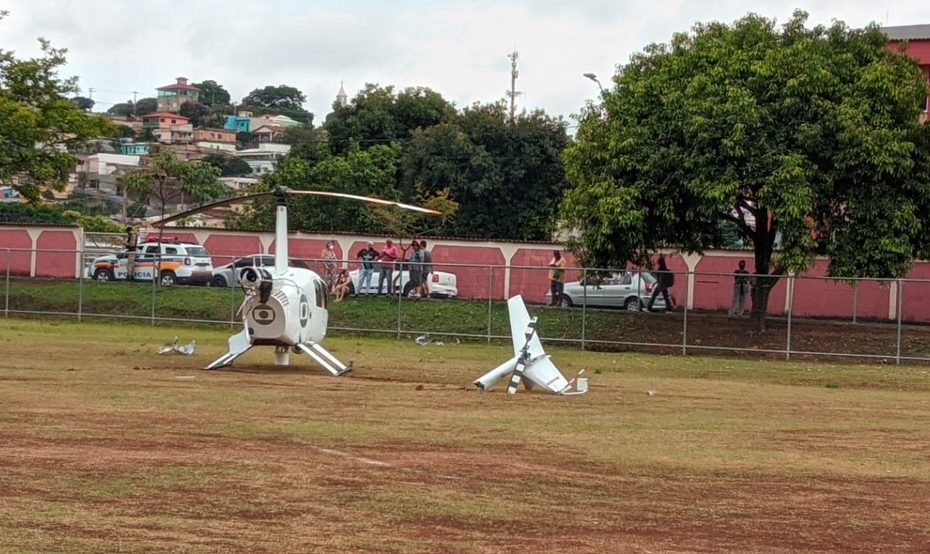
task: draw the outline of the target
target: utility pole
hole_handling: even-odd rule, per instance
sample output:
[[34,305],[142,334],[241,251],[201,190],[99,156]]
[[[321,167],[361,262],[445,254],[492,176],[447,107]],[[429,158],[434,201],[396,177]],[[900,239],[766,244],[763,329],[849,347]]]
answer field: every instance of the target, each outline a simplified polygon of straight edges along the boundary
[[517,68],[518,53],[515,49],[512,53],[508,54],[508,57],[511,61],[511,88],[506,93],[510,100],[510,120],[512,124],[515,120],[515,101],[516,97],[524,93],[516,90],[516,80],[519,74]]
[[89,99],[92,100],[93,100],[93,94],[95,90],[95,88],[91,87],[88,89],[89,95]]

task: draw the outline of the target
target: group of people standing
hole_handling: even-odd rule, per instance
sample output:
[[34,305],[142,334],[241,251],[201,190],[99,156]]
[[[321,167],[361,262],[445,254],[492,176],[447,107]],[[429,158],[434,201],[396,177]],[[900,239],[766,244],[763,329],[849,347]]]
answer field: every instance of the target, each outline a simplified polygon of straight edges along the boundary
[[[374,242],[368,241],[366,246],[357,253],[356,258],[361,264],[358,287],[355,294],[368,295],[372,287],[371,281],[377,266],[379,276],[376,294],[381,295],[386,291],[389,297],[397,292],[394,285],[394,272],[400,269],[402,264],[406,264],[408,271],[408,282],[410,286],[410,296],[417,298],[429,296],[428,279],[432,271],[432,255],[425,240],[412,240],[409,247],[399,252],[392,239],[386,239],[384,247],[379,250],[375,249]],[[329,241],[324,249],[321,257],[324,265],[324,279],[330,286],[336,301],[340,300],[350,293],[352,282],[348,269],[344,269],[337,274],[337,259],[333,241]],[[412,251],[408,260],[404,258],[407,249]]]

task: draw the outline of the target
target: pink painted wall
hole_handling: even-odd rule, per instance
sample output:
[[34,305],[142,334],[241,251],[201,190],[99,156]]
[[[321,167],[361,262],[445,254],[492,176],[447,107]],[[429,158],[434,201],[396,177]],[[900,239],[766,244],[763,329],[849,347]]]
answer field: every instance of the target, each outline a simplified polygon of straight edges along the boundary
[[910,321],[930,322],[930,262],[917,262],[908,278],[928,280],[921,282],[904,282],[902,294],[903,318]]
[[252,234],[221,234],[217,233],[211,235],[205,240],[204,245],[205,249],[211,254],[214,266],[220,266],[230,263],[236,258],[248,255],[258,254],[262,253],[262,247],[260,238],[256,235]]
[[[552,246],[544,248],[519,248],[512,258],[511,263],[512,268],[510,274],[510,296],[521,294],[526,301],[543,303],[546,299],[546,293],[550,290],[549,271],[548,265],[553,256],[552,251]],[[581,276],[581,271],[572,268],[577,264],[573,254],[562,251],[562,255],[566,261],[566,282],[579,280]],[[503,268],[497,270],[503,279]],[[503,299],[503,290],[500,295],[494,298]]]
[[828,264],[827,260],[817,260],[809,270],[795,279],[793,314],[801,316],[831,316],[852,318],[854,311],[859,318],[887,318],[889,305],[888,301],[889,289],[888,285],[883,286],[877,281],[861,281],[858,287],[854,288],[845,282],[825,279]]
[[[693,305],[694,309],[715,310],[727,310],[731,306],[733,291],[733,281],[732,272],[736,270],[739,259],[745,259],[750,270],[753,262],[750,252],[743,256],[730,256],[710,254],[703,256],[696,266],[694,278],[694,292]],[[781,278],[772,290],[769,300],[768,313],[773,314],[784,314],[786,288],[786,280]]]
[[504,256],[500,248],[493,247],[447,245],[433,244],[428,246],[432,253],[434,270],[454,273],[457,277],[457,285],[460,298],[488,298],[489,287],[494,298],[502,298],[504,294],[504,276],[503,269],[498,270],[499,276],[495,275],[493,279],[489,280],[490,272],[488,267],[465,267],[457,264],[478,264],[484,266],[502,266],[505,262]]
[[[30,275],[32,254],[30,250],[32,247],[32,242],[27,230],[15,228],[9,229],[0,228],[0,271],[4,276],[7,270],[7,264],[9,264],[9,273],[12,275]],[[11,249],[8,256],[5,249]]]
[[35,274],[50,277],[73,277],[75,273],[76,260],[78,247],[78,240],[73,230],[43,230],[36,241]]

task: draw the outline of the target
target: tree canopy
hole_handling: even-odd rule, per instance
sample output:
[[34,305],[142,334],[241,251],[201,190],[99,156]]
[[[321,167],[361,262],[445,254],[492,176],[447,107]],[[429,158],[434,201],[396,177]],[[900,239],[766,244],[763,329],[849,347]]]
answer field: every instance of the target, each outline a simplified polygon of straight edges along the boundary
[[[286,139],[293,147],[277,172],[264,178],[263,187],[278,185],[353,193],[430,206],[447,215],[443,218],[419,218],[389,210],[376,210],[370,206],[310,198],[293,199],[292,222],[301,229],[316,231],[359,231],[408,235],[419,225],[419,233],[468,237],[549,240],[554,229],[558,205],[567,184],[560,156],[568,140],[563,122],[539,112],[522,114],[512,123],[503,103],[473,106],[459,112],[436,92],[421,87],[407,88],[396,94],[393,87],[367,86],[349,105],[335,110],[320,130],[306,129],[288,133]],[[258,204],[234,225],[251,228],[267,227],[272,221],[270,205]]]
[[256,88],[242,99],[242,103],[258,114],[271,113],[285,115],[306,124],[312,124],[313,114],[303,108],[303,104],[306,100],[306,96],[296,87],[285,85],[273,86],[269,85],[262,88]]
[[858,31],[839,22],[807,29],[807,13],[797,12],[779,29],[773,21],[752,14],[732,24],[697,24],[690,33],[675,34],[670,44],[651,45],[620,69],[599,105],[589,105],[581,119],[576,141],[565,153],[567,171],[574,184],[564,203],[565,222],[581,231],[580,250],[586,263],[598,265],[648,264],[651,253],[669,244],[696,253],[718,241],[720,221],[731,221],[754,249],[753,315],[763,323],[770,290],[781,274],[806,269],[816,254],[829,255],[831,275],[884,277],[903,276],[926,240],[930,189],[927,128],[919,123],[919,101],[927,96],[927,85],[913,59],[887,48],[887,37],[874,25]]
[[188,162],[178,159],[174,153],[168,150],[158,150],[144,168],[130,171],[123,177],[122,182],[129,194],[143,202],[156,201],[160,209],[160,215],[165,215],[167,205],[172,198],[185,197],[196,203],[202,203],[217,199],[227,193],[227,188],[216,179],[220,174],[220,170],[212,165],[200,162]]
[[216,106],[229,104],[231,98],[229,92],[220,84],[213,80],[206,80],[192,85],[200,90],[199,97],[200,102],[212,108]]
[[[66,50],[52,47],[48,41],[39,39],[42,55],[35,58],[17,58],[12,52],[0,50],[0,181],[10,182],[22,196],[32,202],[39,201],[44,189],[51,188],[61,190],[77,161],[70,152],[90,139],[113,134],[114,130],[104,119],[87,113],[66,98],[77,91],[77,78],[61,78],[57,72],[66,62]],[[1,20],[7,13],[0,11]]]

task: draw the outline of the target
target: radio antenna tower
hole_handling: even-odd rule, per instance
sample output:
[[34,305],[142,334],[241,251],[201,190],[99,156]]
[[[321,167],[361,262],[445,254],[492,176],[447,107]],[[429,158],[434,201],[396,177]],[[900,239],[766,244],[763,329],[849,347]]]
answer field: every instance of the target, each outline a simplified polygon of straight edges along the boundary
[[516,80],[519,74],[517,68],[518,53],[515,49],[512,53],[508,54],[508,57],[511,61],[511,88],[506,93],[510,100],[510,121],[512,124],[515,120],[515,101],[516,97],[524,93],[516,90]]

